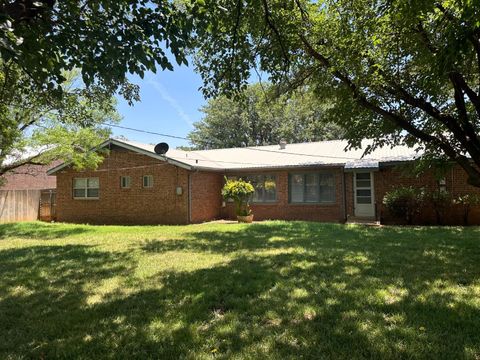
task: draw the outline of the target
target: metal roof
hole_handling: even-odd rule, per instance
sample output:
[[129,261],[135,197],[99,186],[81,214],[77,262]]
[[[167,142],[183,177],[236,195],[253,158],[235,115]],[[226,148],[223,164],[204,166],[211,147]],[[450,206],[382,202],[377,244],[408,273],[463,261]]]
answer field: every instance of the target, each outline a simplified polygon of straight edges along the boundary
[[[346,140],[337,140],[305,143],[287,144],[284,150],[279,145],[218,149],[213,150],[185,151],[177,149],[171,149],[164,155],[159,155],[154,152],[155,145],[138,143],[138,142],[115,139],[111,139],[98,146],[100,148],[111,144],[119,146],[189,169],[223,171],[221,170],[267,169],[297,167],[324,166],[341,166],[347,169],[364,168],[378,168],[378,164],[384,162],[409,161],[421,156],[415,149],[405,146],[385,147],[379,148],[369,154],[363,156],[366,147],[372,143],[371,139],[363,141],[361,149],[346,150],[348,144]],[[50,175],[69,164],[64,164],[49,171]]]

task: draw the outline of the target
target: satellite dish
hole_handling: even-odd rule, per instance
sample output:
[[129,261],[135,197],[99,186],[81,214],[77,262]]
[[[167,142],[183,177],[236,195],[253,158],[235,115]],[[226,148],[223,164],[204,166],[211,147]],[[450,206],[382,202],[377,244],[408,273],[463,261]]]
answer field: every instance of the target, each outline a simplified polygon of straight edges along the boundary
[[169,149],[169,145],[167,143],[163,142],[158,144],[157,144],[154,149],[155,153],[160,155],[164,155]]

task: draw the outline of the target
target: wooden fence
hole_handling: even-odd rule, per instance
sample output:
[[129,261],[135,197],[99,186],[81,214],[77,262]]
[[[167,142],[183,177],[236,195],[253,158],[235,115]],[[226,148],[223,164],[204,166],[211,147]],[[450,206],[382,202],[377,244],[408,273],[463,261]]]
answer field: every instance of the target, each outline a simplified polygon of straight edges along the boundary
[[33,221],[38,219],[41,190],[0,190],[0,223],[22,221]]

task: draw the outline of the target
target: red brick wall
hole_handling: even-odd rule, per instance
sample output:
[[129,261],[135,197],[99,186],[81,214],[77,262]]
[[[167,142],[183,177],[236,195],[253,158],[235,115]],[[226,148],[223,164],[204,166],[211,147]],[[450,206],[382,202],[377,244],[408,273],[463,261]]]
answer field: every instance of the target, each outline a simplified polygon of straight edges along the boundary
[[190,176],[191,196],[191,223],[197,223],[220,218],[221,214],[221,203],[222,205],[221,189],[223,185],[223,174],[208,172],[191,172]]
[[[58,221],[103,224],[183,224],[188,223],[188,171],[152,158],[147,156],[117,148],[112,150],[110,154],[99,167],[96,171],[87,171],[77,172],[71,169],[65,169],[57,173],[57,207]],[[100,194],[98,200],[81,200],[73,199],[72,190],[74,177],[98,177],[100,184]],[[143,188],[142,175],[153,175],[154,183],[152,188]],[[120,176],[130,176],[132,182],[130,189],[121,189],[120,184]],[[176,195],[176,186],[181,186],[183,190],[183,195]]]
[[[277,201],[274,203],[252,203],[251,206],[255,220],[275,219],[319,221],[328,222],[344,222],[342,170],[339,168],[332,168],[330,171],[335,174],[336,194],[336,199],[335,203],[329,204],[293,204],[289,203],[288,192],[288,177],[289,171],[284,170],[280,171],[270,171],[256,172],[270,175],[275,175],[277,183]],[[234,206],[232,203],[227,203],[227,206],[222,211],[223,217],[235,219]],[[229,173],[228,175],[237,176],[241,177],[250,174],[254,174],[255,172],[245,172],[243,173]],[[310,169],[291,170],[292,173],[315,171]],[[323,168],[322,171],[327,171]]]
[[[400,186],[422,187],[429,190],[439,190],[438,183],[432,172],[425,174],[418,177],[410,176],[400,169],[393,167],[388,167],[374,173],[375,198],[377,209],[377,214],[383,223],[397,223],[402,220],[394,218],[382,204],[383,197],[387,192]],[[467,184],[467,176],[463,169],[455,165],[448,173],[445,177],[446,183],[446,190],[454,197],[469,193],[475,193],[480,194],[480,189],[471,186]],[[444,219],[446,224],[462,224],[463,220],[463,210],[461,206],[451,205],[447,211]],[[417,223],[436,224],[436,216],[432,206],[427,204],[421,208],[416,220]],[[480,224],[480,207],[474,207],[471,212],[469,222],[472,224]],[[351,193],[347,198],[349,214],[353,214],[353,185],[352,180],[348,180],[348,188]],[[352,174],[347,174],[351,179]]]
[[28,190],[56,189],[56,176],[47,176],[46,171],[58,164],[58,161],[49,165],[39,166],[41,165],[24,165],[8,173],[1,179],[5,181],[0,181],[0,185],[3,184],[0,188],[2,190]]

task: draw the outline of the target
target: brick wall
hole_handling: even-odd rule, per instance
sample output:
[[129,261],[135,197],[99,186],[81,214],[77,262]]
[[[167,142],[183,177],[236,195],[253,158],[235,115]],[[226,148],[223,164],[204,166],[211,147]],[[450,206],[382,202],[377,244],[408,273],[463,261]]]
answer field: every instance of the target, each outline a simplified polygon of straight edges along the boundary
[[31,190],[54,189],[56,188],[56,180],[55,176],[49,176],[46,174],[47,170],[57,165],[58,161],[49,165],[24,165],[8,173],[2,177],[2,181],[0,181],[0,185],[3,184],[0,188],[2,190]]
[[210,172],[191,172],[190,176],[191,196],[191,223],[197,223],[220,218],[221,214],[221,203],[222,205],[221,189],[223,185],[223,174]]
[[[57,207],[58,221],[103,224],[183,224],[188,223],[188,171],[144,155],[139,154],[119,148],[112,148],[111,154],[103,162],[96,171],[87,171],[77,172],[71,169],[65,169],[57,173]],[[72,190],[74,177],[98,177],[100,184],[100,194],[98,200],[81,200],[73,199]],[[143,175],[153,175],[154,182],[152,188],[143,188],[142,179]],[[120,176],[131,176],[131,187],[123,190],[120,186]],[[183,190],[182,195],[176,195],[176,186],[181,186]]]
[[[375,198],[378,218],[384,223],[389,224],[402,222],[401,219],[394,218],[382,204],[383,198],[387,192],[402,186],[422,187],[429,190],[439,190],[439,185],[437,180],[432,173],[427,173],[417,177],[408,175],[405,171],[397,167],[386,167],[374,173]],[[449,171],[445,177],[446,183],[446,190],[454,197],[469,193],[475,193],[480,194],[480,189],[471,186],[467,184],[467,174],[458,166],[456,166]],[[446,210],[445,224],[462,224],[463,220],[463,210],[461,206],[452,205]],[[415,222],[427,224],[436,224],[436,216],[432,206],[427,204],[420,209],[420,213],[417,217]],[[354,212],[353,205],[353,175],[347,172],[347,213],[352,216]],[[469,220],[470,224],[480,224],[480,207],[476,207],[472,209]]]
[[[289,171],[281,171],[230,173],[228,175],[243,177],[249,174],[259,173],[269,175],[275,175],[277,183],[277,201],[273,203],[252,203],[251,206],[255,220],[275,219],[319,221],[326,222],[344,222],[342,170],[339,168],[333,168],[329,171],[335,174],[335,181],[336,199],[335,203],[329,204],[295,204],[289,203],[288,190],[288,177]],[[234,204],[228,202],[226,207],[222,209],[222,216],[233,219],[235,218]],[[316,172],[310,169],[300,169],[291,171],[293,173],[303,173],[311,171]]]

